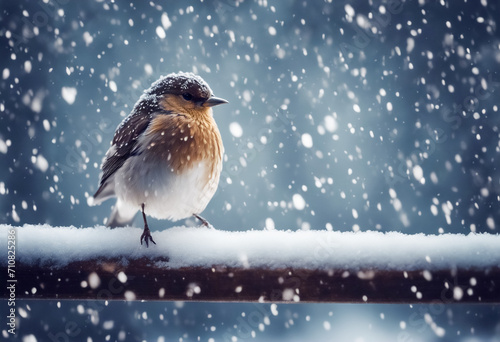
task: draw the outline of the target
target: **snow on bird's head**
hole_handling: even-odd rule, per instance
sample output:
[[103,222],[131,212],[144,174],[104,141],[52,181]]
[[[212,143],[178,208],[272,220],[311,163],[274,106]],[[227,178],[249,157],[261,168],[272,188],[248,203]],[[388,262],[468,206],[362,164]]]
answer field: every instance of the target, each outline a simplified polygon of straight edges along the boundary
[[188,93],[194,97],[194,98],[207,99],[213,95],[213,92],[206,82],[199,76],[192,73],[178,72],[180,73],[172,73],[161,77],[151,85],[151,87],[144,92],[148,95],[156,95],[171,94],[180,95]]

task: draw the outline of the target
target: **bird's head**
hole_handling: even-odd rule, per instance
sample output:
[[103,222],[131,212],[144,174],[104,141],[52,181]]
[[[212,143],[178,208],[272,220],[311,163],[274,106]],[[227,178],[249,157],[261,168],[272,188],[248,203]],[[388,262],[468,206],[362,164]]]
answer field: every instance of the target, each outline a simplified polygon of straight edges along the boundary
[[151,95],[155,96],[161,109],[175,113],[191,116],[194,118],[200,118],[207,115],[212,115],[211,107],[229,102],[226,100],[213,96],[213,92],[205,81],[201,77],[191,73],[181,73],[173,73],[163,77],[153,83],[151,87],[146,91],[146,95]]

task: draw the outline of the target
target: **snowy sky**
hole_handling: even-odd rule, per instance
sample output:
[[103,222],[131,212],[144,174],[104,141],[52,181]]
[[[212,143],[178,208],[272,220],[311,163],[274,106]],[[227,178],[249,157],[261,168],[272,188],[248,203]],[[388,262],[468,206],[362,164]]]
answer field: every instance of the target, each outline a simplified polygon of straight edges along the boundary
[[[483,1],[453,6],[443,3],[403,2],[393,8],[386,4],[305,3],[216,1],[201,5],[197,3],[163,5],[141,2],[128,6],[96,1],[53,8],[30,4],[4,3],[3,21],[13,23],[0,30],[0,36],[10,48],[2,51],[0,118],[0,156],[5,167],[0,169],[0,222],[85,226],[101,224],[110,211],[111,200],[99,207],[87,207],[87,199],[97,188],[101,161],[115,129],[145,89],[162,75],[181,70],[200,74],[217,95],[231,102],[217,109],[215,116],[227,151],[219,190],[203,214],[216,228],[245,230],[274,226],[283,229],[324,229],[330,226],[339,231],[375,230],[414,233],[440,233],[496,232],[499,219],[500,172],[496,169],[500,147],[498,106],[500,49],[493,5]],[[40,28],[32,23],[46,18]]]

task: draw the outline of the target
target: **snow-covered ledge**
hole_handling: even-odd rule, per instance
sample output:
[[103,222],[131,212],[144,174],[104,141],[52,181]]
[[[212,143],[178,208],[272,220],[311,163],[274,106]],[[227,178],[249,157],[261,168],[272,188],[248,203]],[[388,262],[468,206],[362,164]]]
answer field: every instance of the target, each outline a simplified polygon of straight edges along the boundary
[[[147,248],[139,243],[141,228],[123,228],[111,229],[101,226],[92,228],[52,227],[45,225],[26,225],[19,228],[0,224],[0,244],[3,256],[0,260],[0,273],[9,274],[9,251],[15,250],[15,267],[11,251],[10,272],[15,274],[5,282],[15,283],[16,298],[51,299],[81,299],[176,300],[328,302],[500,302],[500,235],[484,234],[457,235],[453,234],[434,235],[370,232],[300,231],[258,230],[234,232],[200,228],[179,227],[151,232],[157,244]],[[7,298],[10,293],[6,286],[2,286],[2,297]]]

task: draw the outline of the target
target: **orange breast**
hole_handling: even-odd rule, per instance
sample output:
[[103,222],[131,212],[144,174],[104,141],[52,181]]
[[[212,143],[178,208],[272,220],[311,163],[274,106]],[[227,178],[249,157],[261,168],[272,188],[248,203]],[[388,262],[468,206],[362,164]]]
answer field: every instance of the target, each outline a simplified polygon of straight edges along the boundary
[[154,118],[146,132],[146,136],[148,143],[147,149],[156,157],[166,162],[173,172],[181,173],[185,170],[199,165],[201,161],[205,162],[208,166],[207,175],[207,181],[219,175],[222,161],[223,148],[222,141],[218,128],[212,116],[197,118],[191,118],[184,115],[159,115]]

